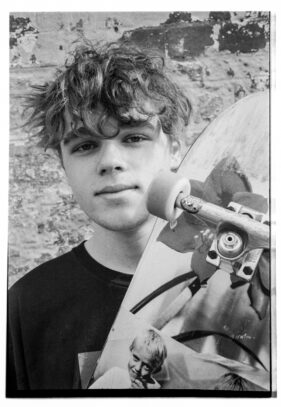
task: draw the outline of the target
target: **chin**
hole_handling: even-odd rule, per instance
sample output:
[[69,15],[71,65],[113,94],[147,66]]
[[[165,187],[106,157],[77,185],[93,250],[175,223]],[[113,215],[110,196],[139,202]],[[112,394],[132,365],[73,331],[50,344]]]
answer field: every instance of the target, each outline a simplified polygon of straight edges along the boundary
[[141,227],[147,224],[151,224],[151,228],[153,224],[152,222],[155,218],[147,213],[141,214],[134,214],[128,213],[123,214],[119,212],[120,213],[105,216],[107,215],[96,217],[92,216],[90,217],[95,223],[104,228],[111,231],[121,232],[132,231]]
[[106,221],[96,222],[98,221],[94,222],[100,225],[98,226],[100,226],[107,230],[117,232],[129,232],[137,229],[141,227],[145,222],[139,222],[133,221],[131,222],[127,221],[121,222],[123,221],[115,222]]

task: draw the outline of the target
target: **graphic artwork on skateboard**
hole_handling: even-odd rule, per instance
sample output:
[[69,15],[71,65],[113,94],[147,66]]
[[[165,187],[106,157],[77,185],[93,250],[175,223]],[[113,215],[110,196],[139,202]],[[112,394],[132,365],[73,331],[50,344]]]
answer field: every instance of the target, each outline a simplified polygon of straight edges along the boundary
[[[148,210],[157,217],[153,231],[100,358],[92,367],[87,386],[91,388],[137,388],[220,390],[252,392],[267,392],[272,390],[272,331],[271,304],[274,281],[270,268],[270,256],[273,252],[270,242],[269,125],[269,92],[260,92],[242,99],[217,117],[205,130],[187,152],[177,173],[163,172],[153,181],[148,192],[147,203]],[[131,361],[135,356],[140,366],[147,364],[150,373],[146,375]],[[114,377],[124,377],[120,384]]]

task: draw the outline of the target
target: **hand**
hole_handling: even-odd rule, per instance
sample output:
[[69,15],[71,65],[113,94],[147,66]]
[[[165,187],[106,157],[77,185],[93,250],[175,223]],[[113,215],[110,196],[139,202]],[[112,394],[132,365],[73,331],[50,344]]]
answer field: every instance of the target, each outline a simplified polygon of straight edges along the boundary
[[138,389],[145,389],[147,388],[146,383],[141,381],[140,379],[135,379],[135,380],[131,382],[131,388]]

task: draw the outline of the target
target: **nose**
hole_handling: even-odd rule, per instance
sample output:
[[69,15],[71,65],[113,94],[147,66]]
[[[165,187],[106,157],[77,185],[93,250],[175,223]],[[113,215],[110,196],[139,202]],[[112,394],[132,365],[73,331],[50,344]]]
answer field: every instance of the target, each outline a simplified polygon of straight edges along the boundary
[[138,362],[136,362],[134,366],[134,370],[139,373],[141,370],[142,366],[140,361]]
[[118,140],[112,139],[110,140],[104,140],[104,141],[99,153],[99,158],[97,166],[97,172],[101,175],[109,174],[116,172],[121,172],[125,170],[127,166],[126,161],[126,155],[122,148],[121,144],[118,143]]

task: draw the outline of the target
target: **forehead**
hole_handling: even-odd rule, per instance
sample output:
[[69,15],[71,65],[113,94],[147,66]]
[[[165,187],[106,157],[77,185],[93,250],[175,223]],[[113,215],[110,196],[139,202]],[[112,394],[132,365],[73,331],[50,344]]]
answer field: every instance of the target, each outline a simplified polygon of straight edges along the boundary
[[137,341],[136,340],[134,348],[132,349],[132,353],[137,355],[139,359],[148,364],[152,362],[154,358],[150,351],[148,349],[146,345]]
[[92,135],[103,138],[111,138],[117,136],[122,130],[129,130],[133,128],[138,129],[146,128],[155,131],[159,131],[161,124],[159,118],[156,114],[151,116],[147,114],[140,113],[136,108],[132,108],[126,111],[122,114],[123,121],[118,120],[115,116],[109,113],[99,104],[97,107],[90,111],[85,110],[82,114],[82,118],[78,120],[73,118],[73,117],[67,109],[64,113],[65,125],[65,133],[63,137],[65,141],[75,133],[79,132],[79,129],[83,129],[82,134],[86,131]]

